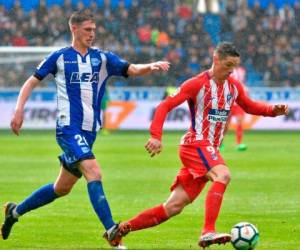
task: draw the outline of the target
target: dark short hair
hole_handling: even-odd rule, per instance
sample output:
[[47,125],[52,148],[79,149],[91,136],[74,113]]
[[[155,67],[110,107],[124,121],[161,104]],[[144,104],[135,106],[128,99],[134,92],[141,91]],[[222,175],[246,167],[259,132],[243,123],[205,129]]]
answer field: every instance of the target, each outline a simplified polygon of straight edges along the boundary
[[240,57],[240,54],[233,43],[229,42],[222,42],[218,44],[215,50],[215,51],[222,59],[228,56],[239,57]]
[[78,24],[76,25],[83,23],[85,21],[91,21],[95,22],[95,19],[91,12],[87,10],[79,10],[81,11],[77,11],[73,12],[69,19],[69,25]]

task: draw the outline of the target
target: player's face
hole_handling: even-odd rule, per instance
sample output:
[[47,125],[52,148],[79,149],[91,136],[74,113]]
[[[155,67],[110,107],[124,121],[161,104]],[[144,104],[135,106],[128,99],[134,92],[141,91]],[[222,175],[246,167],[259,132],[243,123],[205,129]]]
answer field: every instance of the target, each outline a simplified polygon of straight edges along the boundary
[[94,22],[92,21],[87,20],[78,25],[75,25],[73,30],[75,39],[83,46],[86,47],[90,47],[92,44],[95,38],[95,34],[96,26]]
[[233,70],[238,66],[240,62],[240,58],[238,57],[232,56],[228,56],[224,58],[219,58],[216,54],[215,63],[215,71],[218,76],[219,79],[224,79],[224,80],[232,74]]

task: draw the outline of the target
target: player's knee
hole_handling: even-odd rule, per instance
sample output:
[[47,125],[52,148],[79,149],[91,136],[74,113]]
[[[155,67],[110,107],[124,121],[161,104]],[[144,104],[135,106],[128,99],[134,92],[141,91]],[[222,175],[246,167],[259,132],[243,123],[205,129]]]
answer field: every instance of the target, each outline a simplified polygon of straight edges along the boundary
[[70,193],[73,187],[73,184],[67,183],[62,184],[60,183],[55,183],[54,186],[54,192],[59,196],[64,196]]
[[181,202],[171,202],[173,203],[169,203],[165,204],[165,208],[168,215],[169,217],[174,216],[181,213],[185,206],[185,204]]
[[223,172],[219,173],[215,181],[216,181],[226,184],[226,185],[230,183],[231,177],[231,175],[229,171],[221,171]]
[[229,170],[226,166],[220,165],[222,166],[217,166],[210,171],[206,176],[209,179],[214,182],[220,182],[225,184],[228,185],[231,179],[231,175]]
[[101,176],[99,169],[95,169],[91,170],[85,177],[87,178],[87,181],[91,181],[100,180],[102,179]]
[[92,167],[88,167],[84,168],[82,172],[88,182],[97,180],[101,180],[102,179],[100,171],[98,167],[96,166],[90,166]]

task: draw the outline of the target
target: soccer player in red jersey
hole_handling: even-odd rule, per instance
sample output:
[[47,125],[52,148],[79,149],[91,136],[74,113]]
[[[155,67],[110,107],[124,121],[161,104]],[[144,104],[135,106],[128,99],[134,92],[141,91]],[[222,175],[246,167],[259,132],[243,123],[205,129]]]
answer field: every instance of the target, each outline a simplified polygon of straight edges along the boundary
[[178,90],[159,104],[150,127],[151,136],[145,147],[151,156],[158,154],[162,151],[162,128],[168,112],[185,101],[188,102],[191,115],[191,125],[188,131],[182,138],[179,152],[182,166],[171,188],[171,194],[164,203],[144,211],[128,221],[119,224],[118,231],[113,239],[119,240],[129,232],[143,229],[155,226],[180,213],[184,207],[194,201],[209,180],[211,185],[206,196],[205,207],[204,226],[198,244],[204,248],[212,244],[228,243],[231,239],[230,234],[218,233],[215,226],[226,188],[230,181],[230,171],[219,152],[219,147],[222,140],[232,106],[236,102],[248,113],[256,115],[269,116],[287,115],[289,106],[283,104],[269,105],[251,100],[247,95],[239,81],[230,76],[233,70],[240,62],[240,56],[233,43],[223,42],[218,45],[214,52],[212,68],[184,82]]
[[234,117],[236,118],[236,126],[235,130],[236,138],[236,149],[239,151],[243,151],[247,149],[247,148],[246,144],[242,143],[244,131],[243,125],[243,121],[245,116],[245,112],[239,105],[235,103],[231,109],[230,120]]
[[[244,110],[236,103],[235,102],[231,109],[228,125],[232,120],[232,118],[235,117],[236,121],[235,135],[236,139],[236,149],[239,151],[243,151],[247,149],[247,148],[246,144],[242,143],[243,139],[244,130],[243,126],[243,122],[246,114]],[[243,82],[245,79],[245,75],[246,71],[243,67],[239,67],[235,69],[234,70],[231,76],[236,79]],[[248,89],[244,86],[246,93]]]

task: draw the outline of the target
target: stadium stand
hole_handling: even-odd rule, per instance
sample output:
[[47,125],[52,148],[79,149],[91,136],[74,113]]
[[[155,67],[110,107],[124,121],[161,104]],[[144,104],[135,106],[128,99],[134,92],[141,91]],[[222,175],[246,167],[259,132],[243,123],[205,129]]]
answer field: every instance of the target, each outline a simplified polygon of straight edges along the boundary
[[[34,0],[28,1],[0,0],[0,46],[67,46],[70,40],[70,35],[66,20],[72,11],[84,8],[90,8],[95,14],[97,21],[97,37],[96,46],[116,52],[132,62],[138,62],[165,58],[172,63],[172,68],[167,75],[158,75],[142,80],[136,79],[126,82],[115,79],[114,84],[118,86],[152,85],[165,86],[173,83],[177,85],[186,79],[200,71],[209,67],[211,63],[211,55],[214,45],[221,40],[233,40],[241,51],[243,61],[241,67],[246,70],[246,82],[248,86],[300,86],[300,0],[273,1],[269,0],[258,1],[228,0],[221,7],[220,13],[197,13],[195,6],[197,1],[163,0],[98,0],[94,1],[86,0],[82,1],[66,0]],[[29,62],[11,70],[11,65],[1,64],[0,75],[0,87],[20,86],[36,66]]]

